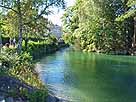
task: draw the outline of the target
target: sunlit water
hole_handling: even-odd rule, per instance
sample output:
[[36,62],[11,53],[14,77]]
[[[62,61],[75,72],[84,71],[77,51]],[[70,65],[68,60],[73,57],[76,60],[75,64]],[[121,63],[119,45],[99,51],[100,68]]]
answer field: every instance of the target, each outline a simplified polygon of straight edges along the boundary
[[75,51],[70,51],[69,49],[65,49],[65,50],[58,51],[57,53],[49,55],[38,62],[36,68],[39,73],[40,73],[40,77],[44,83],[48,86],[49,91],[60,97],[70,100],[74,102],[136,102],[136,57],[126,56],[119,56],[107,55],[90,53],[86,53]]

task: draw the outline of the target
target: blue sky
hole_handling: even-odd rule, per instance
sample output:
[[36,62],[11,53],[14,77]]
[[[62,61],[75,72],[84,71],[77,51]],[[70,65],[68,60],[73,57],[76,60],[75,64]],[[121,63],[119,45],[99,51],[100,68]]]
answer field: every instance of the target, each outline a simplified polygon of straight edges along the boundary
[[[54,23],[52,24],[56,24],[61,26],[62,25],[61,18],[64,13],[64,10],[60,10],[59,8],[59,10],[56,8],[51,8],[51,9],[53,12],[54,13],[50,15],[49,14],[48,19]],[[76,0],[65,0],[67,4],[67,7],[74,5],[75,1]]]

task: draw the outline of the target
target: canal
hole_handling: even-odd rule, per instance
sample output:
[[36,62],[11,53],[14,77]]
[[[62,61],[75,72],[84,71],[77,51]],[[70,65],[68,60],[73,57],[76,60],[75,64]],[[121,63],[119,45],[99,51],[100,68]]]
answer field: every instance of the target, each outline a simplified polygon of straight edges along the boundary
[[136,102],[136,57],[128,56],[121,56],[109,55],[90,53],[86,53],[77,51],[73,51],[69,49],[64,49],[59,51],[54,54],[51,54],[42,59],[37,63],[36,68],[39,73],[41,79],[47,86],[50,92],[56,95],[56,96],[64,98],[73,102]]

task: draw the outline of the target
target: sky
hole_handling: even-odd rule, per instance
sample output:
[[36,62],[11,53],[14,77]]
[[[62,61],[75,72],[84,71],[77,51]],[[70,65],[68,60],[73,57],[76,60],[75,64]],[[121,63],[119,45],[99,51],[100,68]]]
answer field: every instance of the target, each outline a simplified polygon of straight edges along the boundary
[[[51,8],[51,9],[53,12],[54,13],[48,16],[48,19],[54,23],[52,24],[56,24],[61,26],[62,25],[61,18],[64,13],[64,10],[60,9],[62,10],[59,9],[59,10],[56,8]],[[76,0],[65,0],[67,5],[67,7],[74,5],[75,1]]]

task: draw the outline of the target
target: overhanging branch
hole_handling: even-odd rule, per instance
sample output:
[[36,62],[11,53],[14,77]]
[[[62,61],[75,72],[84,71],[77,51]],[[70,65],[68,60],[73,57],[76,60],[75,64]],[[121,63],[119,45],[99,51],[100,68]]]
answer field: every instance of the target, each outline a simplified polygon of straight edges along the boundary
[[7,9],[9,9],[15,12],[16,13],[18,13],[16,10],[10,7],[4,6],[5,5],[0,5],[0,7]]
[[[47,8],[55,4],[55,2],[53,2],[48,5],[46,5],[39,15],[36,16],[35,19],[32,19],[35,21],[41,17],[43,15]],[[24,24],[28,24],[32,22],[32,20],[26,23]]]

